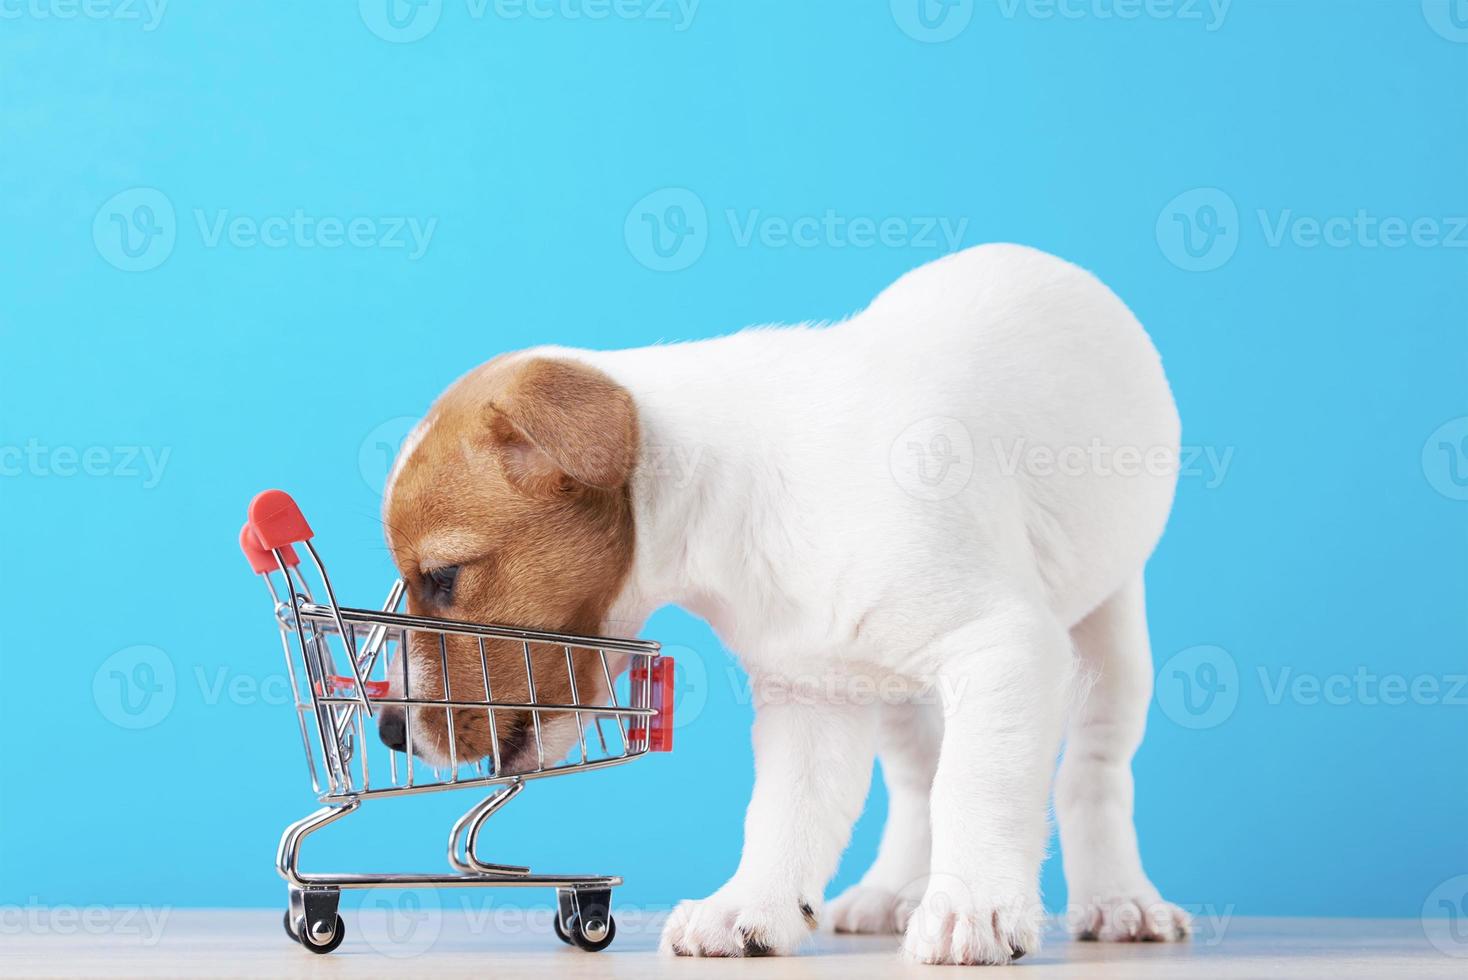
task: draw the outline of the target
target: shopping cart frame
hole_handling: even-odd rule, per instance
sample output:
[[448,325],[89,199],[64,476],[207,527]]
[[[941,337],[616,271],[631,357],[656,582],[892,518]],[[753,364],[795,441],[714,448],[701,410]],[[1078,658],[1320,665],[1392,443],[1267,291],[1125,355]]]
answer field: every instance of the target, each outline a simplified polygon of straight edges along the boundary
[[[380,610],[341,607],[301,511],[286,493],[271,489],[253,500],[239,541],[252,568],[267,584],[278,626],[312,783],[322,807],[285,828],[275,863],[289,890],[284,925],[287,936],[312,952],[329,953],[341,945],[346,931],[338,909],[342,889],[495,887],[550,888],[556,891],[555,933],[563,942],[591,952],[605,949],[616,935],[610,893],[623,882],[620,876],[534,874],[527,867],[486,862],[478,857],[479,838],[487,821],[536,779],[625,764],[648,753],[672,749],[672,662],[653,641],[572,634],[408,615],[397,611],[406,590],[398,579]],[[301,869],[301,852],[306,838],[360,809],[365,800],[467,788],[491,789],[450,827],[447,851],[450,873],[309,873]],[[395,706],[411,711],[484,709],[490,722],[493,768],[484,770],[488,759],[453,761],[448,779],[433,768],[433,778],[415,780],[411,736],[405,754],[406,781],[401,781],[394,753],[389,786],[370,778],[367,721],[383,706]],[[484,670],[484,698],[476,700],[452,698],[445,659],[442,697],[387,696],[387,683],[368,680],[376,665],[386,671],[393,642],[404,649],[414,633],[436,635],[446,658],[447,636],[474,638]],[[531,770],[502,768],[495,711],[528,712],[533,719],[538,764]],[[495,699],[485,650],[488,641],[521,643],[529,693],[524,701]],[[562,647],[573,694],[570,704],[537,701],[531,647]],[[574,714],[580,738],[580,758],[546,763],[540,717]],[[599,656],[606,702],[584,700],[577,689],[572,653]],[[294,546],[302,545],[323,587],[326,603],[314,600]],[[629,675],[627,704],[618,703],[610,653]],[[592,717],[604,757],[592,758],[583,716]],[[613,753],[601,726],[607,718],[615,719],[621,749]],[[351,669],[350,677],[335,672],[334,647],[339,647]],[[476,763],[479,771],[461,778],[462,767]],[[451,746],[455,722],[447,726]]]

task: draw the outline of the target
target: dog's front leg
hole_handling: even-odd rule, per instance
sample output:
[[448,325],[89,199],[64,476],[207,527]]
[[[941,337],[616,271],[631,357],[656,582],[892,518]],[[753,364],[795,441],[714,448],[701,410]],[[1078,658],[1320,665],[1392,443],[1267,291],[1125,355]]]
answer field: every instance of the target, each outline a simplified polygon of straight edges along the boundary
[[707,899],[680,903],[663,930],[662,949],[679,955],[712,956],[778,955],[791,953],[816,925],[824,890],[833,873],[869,786],[874,758],[877,704],[839,704],[829,697],[819,699],[789,693],[777,699],[768,695],[772,685],[755,681],[756,713],[753,740],[756,767],[755,787],[746,818],[744,851],[735,875]]
[[976,623],[949,636],[942,646],[937,677],[945,712],[944,731],[931,795],[932,861],[923,897],[908,923],[903,947],[908,956],[921,962],[951,964],[1005,964],[1038,947],[1043,914],[1038,895],[1038,876],[1048,835],[1047,802],[1072,670],[1067,633],[1043,614],[1012,610],[988,623]]

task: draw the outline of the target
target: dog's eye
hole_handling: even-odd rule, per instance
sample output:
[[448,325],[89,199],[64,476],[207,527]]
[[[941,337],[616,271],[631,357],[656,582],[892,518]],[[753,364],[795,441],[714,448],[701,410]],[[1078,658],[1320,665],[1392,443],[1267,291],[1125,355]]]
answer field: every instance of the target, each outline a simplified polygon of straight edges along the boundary
[[430,600],[437,605],[444,606],[452,604],[454,588],[461,566],[454,565],[437,568],[427,571],[425,577]]

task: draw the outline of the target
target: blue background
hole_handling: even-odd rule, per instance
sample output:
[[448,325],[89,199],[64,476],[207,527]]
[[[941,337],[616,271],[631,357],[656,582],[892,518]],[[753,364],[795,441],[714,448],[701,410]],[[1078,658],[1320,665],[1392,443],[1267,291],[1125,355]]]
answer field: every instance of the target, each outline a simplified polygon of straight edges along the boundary
[[[933,43],[903,1],[703,0],[690,23],[642,17],[502,17],[447,0],[421,40],[394,42],[372,3],[173,2],[158,22],[58,15],[43,1],[0,19],[0,447],[103,448],[92,476],[57,461],[12,465],[0,479],[0,705],[8,744],[0,774],[0,903],[279,904],[272,854],[280,827],[312,806],[279,683],[279,655],[264,595],[234,548],[245,502],[263,486],[288,486],[307,507],[342,593],[358,605],[378,601],[391,575],[376,516],[387,449],[448,381],[493,354],[534,344],[628,346],[855,311],[897,275],[943,251],[921,240],[863,247],[833,232],[809,246],[740,240],[726,215],[966,221],[962,242],[1021,240],[1091,267],[1132,305],[1162,351],[1192,444],[1232,453],[1226,473],[1184,476],[1171,526],[1148,572],[1155,660],[1224,667],[1218,699],[1200,716],[1165,670],[1137,767],[1137,818],[1147,866],[1164,893],[1190,908],[1252,914],[1416,916],[1435,885],[1468,869],[1464,699],[1441,704],[1465,664],[1468,431],[1468,244],[1375,246],[1359,231],[1342,247],[1272,241],[1257,215],[1434,218],[1468,215],[1468,15],[1430,2],[1232,3],[1225,15],[1110,17],[1111,3],[1071,2],[1077,17],[1043,17],[1044,4],[960,3]],[[685,664],[679,751],[617,771],[539,784],[493,823],[493,858],[627,875],[620,901],[654,907],[708,893],[734,869],[752,774],[743,677],[703,624],[668,610],[648,626]],[[318,864],[439,866],[447,821],[472,800],[456,794],[368,807],[307,857]],[[293,214],[437,221],[424,255],[407,248],[210,243],[198,221]],[[1444,696],[1388,705],[1353,686],[1342,704],[1271,693],[1282,678],[1358,674],[1438,679]],[[162,715],[136,730],[111,687],[117,652],[147,646]],[[141,220],[154,188],[175,214],[175,234],[149,240],[145,271],[129,271],[112,215]],[[690,197],[705,209],[669,272],[638,234]],[[854,881],[874,852],[885,804],[877,788],[834,887]],[[170,454],[155,487],[114,446]],[[1047,902],[1064,905],[1058,859],[1044,872]]]

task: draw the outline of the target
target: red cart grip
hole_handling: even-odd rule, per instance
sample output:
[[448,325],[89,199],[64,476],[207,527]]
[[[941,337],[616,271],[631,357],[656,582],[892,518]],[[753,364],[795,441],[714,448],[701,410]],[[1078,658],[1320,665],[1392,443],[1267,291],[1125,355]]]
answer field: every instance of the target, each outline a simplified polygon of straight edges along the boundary
[[[354,678],[340,675],[330,675],[326,680],[326,684],[320,681],[316,682],[315,686],[318,696],[339,695],[348,695],[355,696],[356,682]],[[381,698],[388,697],[390,682],[385,680],[365,681],[363,685],[368,698]]]
[[[274,554],[260,544],[251,524],[247,522],[241,529],[239,543],[252,569],[257,575],[279,570]],[[299,558],[293,547],[287,545],[281,550],[286,566],[295,566],[299,564]]]
[[256,496],[249,506],[248,514],[249,522],[264,549],[284,548],[291,544],[304,542],[313,537],[313,532],[294,500],[284,491],[274,489],[263,492]]
[[674,701],[674,661],[672,657],[660,656],[653,660],[650,670],[643,666],[634,667],[630,673],[634,700],[641,685],[650,681],[651,690],[649,706],[658,712],[651,720],[650,728],[641,718],[634,720],[630,728],[630,736],[635,741],[646,737],[650,751],[659,752],[671,751],[673,747]]

